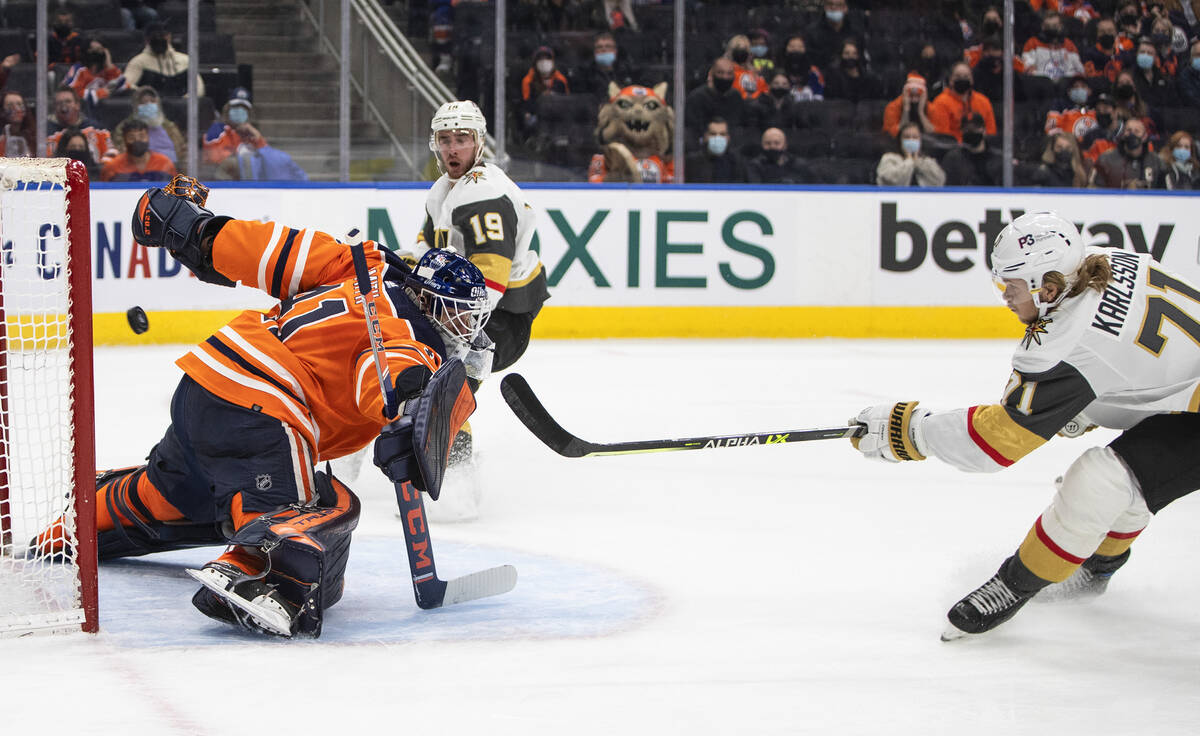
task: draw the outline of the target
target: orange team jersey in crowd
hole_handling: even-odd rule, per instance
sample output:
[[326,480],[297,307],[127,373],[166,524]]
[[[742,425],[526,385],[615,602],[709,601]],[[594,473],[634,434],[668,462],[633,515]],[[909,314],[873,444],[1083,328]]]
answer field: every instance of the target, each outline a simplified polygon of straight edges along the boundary
[[[312,462],[344,456],[369,444],[386,424],[380,387],[357,289],[350,248],[322,232],[292,229],[276,222],[228,221],[215,238],[212,254],[214,268],[226,277],[260,289],[282,301],[265,313],[248,309],[178,360],[176,365],[207,390],[228,401],[273,416],[299,432]],[[441,343],[433,327],[394,283],[375,293],[387,364],[393,380],[408,368],[421,364],[434,372],[442,362]],[[368,240],[365,251],[369,267],[376,276],[387,269],[381,247]]]
[[1047,113],[1044,130],[1048,135],[1056,130],[1060,130],[1073,134],[1077,140],[1081,141],[1087,133],[1098,126],[1098,122],[1094,110],[1090,109],[1072,108],[1061,112],[1052,110]]
[[762,76],[753,69],[735,64],[735,73],[733,87],[745,99],[755,99],[769,91],[769,86]]
[[128,154],[124,153],[110,158],[103,164],[100,179],[105,182],[113,181],[122,182],[139,182],[170,181],[177,172],[173,163],[165,155],[155,152],[151,152],[145,170],[139,170]]
[[[112,144],[109,131],[91,126],[80,129],[87,141],[94,160],[101,163],[119,154],[119,152]],[[65,129],[65,128],[47,136],[46,143],[46,157],[52,157]]]
[[[640,183],[672,183],[674,179],[674,160],[666,161],[656,154],[639,159],[634,159],[638,169]],[[588,181],[594,183],[602,183],[606,181],[608,168],[603,154],[595,154],[590,162]]]
[[[230,156],[235,154],[243,139],[233,126],[226,124],[218,129],[217,125],[212,126],[206,134],[202,144],[204,160],[209,163],[220,163]],[[267,139],[260,135],[255,141],[256,148],[262,148],[268,145]]]
[[979,114],[983,118],[986,135],[995,135],[997,131],[993,109],[989,100],[983,94],[973,91],[969,93],[968,101],[964,101],[962,96],[946,88],[928,105],[927,114],[936,132],[953,136],[957,141],[962,142],[962,125],[963,117],[968,114]]

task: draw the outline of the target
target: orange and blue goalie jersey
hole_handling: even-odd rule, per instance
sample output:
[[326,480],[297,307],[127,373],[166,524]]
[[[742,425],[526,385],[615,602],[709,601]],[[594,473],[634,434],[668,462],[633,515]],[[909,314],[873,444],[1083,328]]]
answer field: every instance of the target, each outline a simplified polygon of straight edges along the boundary
[[[211,248],[214,268],[230,279],[261,289],[281,301],[267,313],[246,310],[176,362],[187,374],[209,391],[232,403],[275,417],[297,430],[309,446],[296,449],[314,462],[344,456],[372,442],[387,421],[383,413],[383,400],[349,247],[322,232],[289,228],[280,224],[233,220],[222,226]],[[399,286],[400,270],[388,264],[381,247],[369,241],[365,245],[367,262],[385,288],[376,296],[387,364],[392,378],[418,363],[435,372],[444,358],[444,344],[432,325]]]

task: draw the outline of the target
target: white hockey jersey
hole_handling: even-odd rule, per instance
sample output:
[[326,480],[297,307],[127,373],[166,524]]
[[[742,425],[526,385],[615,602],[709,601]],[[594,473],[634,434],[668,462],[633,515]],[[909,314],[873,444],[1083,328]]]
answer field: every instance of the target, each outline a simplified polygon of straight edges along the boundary
[[535,230],[535,214],[518,187],[501,169],[489,162],[472,168],[457,180],[451,180],[448,175],[441,176],[430,189],[425,204],[426,218],[413,253],[419,258],[430,247],[449,248],[465,256],[479,268],[485,277],[492,305],[513,312],[534,312],[547,297],[544,270],[536,252],[529,249]]
[[918,444],[922,450],[964,470],[989,471],[1008,466],[1045,442],[1074,419],[1123,430],[1156,413],[1200,411],[1200,290],[1163,268],[1147,254],[1093,247],[1087,253],[1107,255],[1114,276],[1102,294],[1092,290],[1066,300],[1043,319],[1029,326],[1013,357],[1013,371],[1000,403],[931,414],[920,426]]

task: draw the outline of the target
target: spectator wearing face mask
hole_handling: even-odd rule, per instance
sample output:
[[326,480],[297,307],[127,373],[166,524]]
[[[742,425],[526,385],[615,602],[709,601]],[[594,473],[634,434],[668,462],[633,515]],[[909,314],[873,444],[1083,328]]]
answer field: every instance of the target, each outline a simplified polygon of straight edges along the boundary
[[14,90],[6,90],[2,96],[3,129],[0,138],[0,156],[13,157],[28,157],[34,155],[35,149],[36,132],[32,116],[28,111],[24,97]]
[[1084,74],[1084,68],[1078,51],[1073,42],[1064,36],[1064,21],[1059,13],[1051,11],[1044,14],[1040,31],[1037,36],[1028,39],[1022,50],[1021,59],[1026,77],[1041,77],[1054,82]]
[[814,63],[812,54],[808,53],[805,38],[800,35],[793,35],[787,39],[780,69],[787,73],[791,87],[793,98],[797,101],[824,100],[824,76],[819,66]]
[[1111,18],[1103,17],[1096,24],[1096,43],[1081,52],[1085,76],[1090,79],[1104,79],[1110,84],[1115,80],[1117,72],[1122,68],[1122,55],[1128,51],[1132,51],[1134,45],[1131,40],[1123,36],[1118,36],[1115,22]]
[[[138,87],[133,96],[134,116],[148,124],[150,151],[166,156],[179,170],[186,170],[186,142],[178,126],[164,117],[158,93],[151,86]],[[118,127],[116,137],[118,141],[123,140],[122,129]]]
[[1127,119],[1138,119],[1142,121],[1146,129],[1150,141],[1158,141],[1160,126],[1158,119],[1159,112],[1149,106],[1138,90],[1135,71],[1123,68],[1118,74],[1112,89],[1112,93],[1117,111]]
[[989,146],[986,136],[986,122],[982,116],[974,112],[962,124],[961,132],[962,143],[945,154],[940,163],[946,175],[946,185],[951,186],[998,186],[1002,185],[1003,163],[1001,152]]
[[890,101],[884,109],[882,131],[892,137],[897,137],[903,124],[914,123],[918,126],[922,134],[934,132],[934,126],[928,115],[929,103],[925,78],[916,72],[909,72],[900,96]]
[[1165,15],[1157,15],[1151,23],[1149,39],[1155,47],[1160,65],[1163,71],[1170,76],[1175,77],[1178,72],[1178,55],[1175,48],[1177,43],[1180,53],[1187,50],[1187,38],[1181,29],[1176,28],[1169,18]]
[[50,122],[46,144],[47,155],[53,155],[61,145],[63,137],[68,130],[77,132],[84,136],[94,161],[99,165],[119,153],[112,143],[110,132],[82,114],[80,102],[70,88],[61,88],[54,93],[53,117]]
[[1186,65],[1181,69],[1177,77],[1177,87],[1181,101],[1185,104],[1200,110],[1200,37],[1191,43]]
[[1079,75],[1071,80],[1066,91],[1066,100],[1057,100],[1056,108],[1047,112],[1044,129],[1047,134],[1060,130],[1070,133],[1079,143],[1094,128],[1098,126],[1094,110],[1087,106],[1093,92],[1085,76]]
[[698,141],[705,132],[709,120],[719,118],[736,127],[741,125],[748,116],[748,107],[740,93],[732,88],[735,74],[733,61],[724,57],[720,57],[715,60],[710,68],[706,85],[697,88],[688,94],[685,101],[685,138],[688,142],[688,148],[694,150],[694,141]]
[[714,118],[708,122],[702,141],[702,150],[688,155],[685,161],[685,173],[687,181],[693,183],[743,183],[747,181],[746,165],[736,151],[732,149],[729,126],[724,119]]
[[[267,140],[251,122],[252,104],[249,91],[242,87],[234,88],[230,99],[223,108],[222,115],[223,120],[216,120],[207,132],[204,139],[202,157],[205,162],[236,169],[236,160],[232,159],[243,144],[257,148],[261,148],[268,145]],[[232,178],[231,170],[226,167],[225,176]]]
[[93,153],[91,144],[83,131],[78,128],[69,127],[61,130],[54,148],[49,154],[54,157],[75,159],[83,163],[87,170],[89,180],[97,181],[101,172],[101,167]]
[[751,125],[760,131],[769,128],[788,128],[795,127],[797,122],[797,103],[793,97],[788,75],[780,71],[771,76],[767,94],[761,96],[751,104]]
[[775,71],[775,63],[770,57],[770,35],[763,29],[757,29],[748,34],[750,58],[750,66],[761,79],[770,80]]
[[825,94],[827,99],[843,99],[855,102],[866,99],[878,99],[883,97],[883,86],[880,77],[870,70],[862,57],[860,47],[856,41],[848,39],[842,43],[838,66],[831,68],[828,73]]
[[1088,161],[1090,165],[1094,165],[1099,156],[1115,147],[1115,142],[1122,131],[1126,117],[1122,114],[1118,114],[1111,95],[1103,93],[1097,96],[1094,111],[1097,123],[1096,127],[1088,131],[1080,142],[1080,147],[1084,158]]
[[731,60],[734,65],[734,77],[733,88],[739,92],[745,100],[752,100],[767,92],[767,85],[764,79],[756,72],[751,64],[750,44],[747,36],[739,34],[731,37],[726,46],[725,57]]
[[1146,127],[1140,119],[1135,118],[1127,121],[1114,149],[1099,156],[1092,174],[1091,186],[1102,188],[1131,189],[1150,189],[1160,186],[1165,172],[1165,167],[1160,157],[1153,152],[1149,146]]
[[123,152],[109,160],[103,167],[100,177],[102,181],[141,182],[170,181],[177,172],[173,164],[165,156],[152,152],[149,147],[148,125],[144,121],[132,116],[121,123]]
[[47,62],[50,69],[68,70],[74,65],[83,61],[86,48],[86,42],[76,28],[72,11],[67,8],[59,8],[54,11],[50,21],[51,25],[47,40]]
[[[171,43],[171,35],[162,23],[153,23],[146,26],[145,31],[146,44],[142,51],[131,59],[125,67],[125,77],[130,87],[149,85],[156,89],[160,95],[174,97],[187,95],[187,78],[190,61],[187,55],[174,49]],[[197,74],[197,96],[205,96],[204,80]]]
[[838,53],[844,40],[853,39],[858,43],[858,48],[864,48],[865,38],[865,28],[858,16],[851,12],[847,0],[822,0],[822,15],[805,30],[804,36],[809,42],[809,51],[816,65],[825,70],[838,63]]
[[1171,135],[1161,153],[1164,165],[1163,187],[1169,190],[1200,190],[1200,162],[1197,158],[1194,137],[1188,131],[1178,131]]
[[993,109],[990,101],[983,95],[973,91],[973,75],[970,66],[965,62],[955,62],[951,69],[947,87],[929,104],[928,115],[936,133],[950,136],[963,143],[963,120],[969,116],[978,116],[983,122],[985,135],[995,135],[997,131]]
[[899,186],[942,187],[946,181],[946,173],[935,159],[922,153],[922,129],[918,123],[910,121],[900,124],[897,137],[898,151],[884,153],[876,168],[876,181],[880,186]]
[[612,33],[605,31],[596,35],[593,41],[593,57],[574,72],[569,79],[570,89],[574,92],[594,95],[599,99],[607,99],[609,84],[616,84],[620,89],[632,85],[634,72],[631,64],[620,52],[617,42]]
[[570,94],[568,79],[555,67],[555,56],[553,50],[546,46],[542,46],[534,51],[532,64],[521,83],[521,125],[523,133],[528,137],[537,134],[538,122],[536,111],[538,97],[547,94]]
[[779,127],[769,127],[763,133],[760,140],[760,149],[746,164],[747,181],[751,183],[780,184],[801,184],[813,182],[814,178],[801,160],[789,152],[786,134]]
[[1046,138],[1040,158],[1034,166],[1024,165],[1018,169],[1018,180],[1024,180],[1027,185],[1037,187],[1066,188],[1082,188],[1089,185],[1089,173],[1086,162],[1081,155],[1075,137],[1067,132],[1059,130],[1049,134]]
[[1118,4],[1114,18],[1117,28],[1118,37],[1127,40],[1131,48],[1140,37],[1144,35],[1143,22],[1148,19],[1143,14],[1138,0],[1122,0]]
[[1143,38],[1138,41],[1133,55],[1127,58],[1127,66],[1139,95],[1149,107],[1156,108],[1176,105],[1178,94],[1173,74],[1164,67],[1159,57],[1157,47],[1149,38]]
[[74,65],[64,78],[63,85],[72,89],[81,100],[86,110],[92,110],[99,100],[109,97],[113,93],[127,89],[126,79],[119,68],[113,63],[108,49],[97,40],[91,40],[88,44],[83,61]]
[[[1004,91],[1004,76],[1002,39],[998,36],[987,36],[979,46],[979,53],[974,59],[968,54],[966,59],[972,69],[975,90],[985,96],[993,103],[1002,102]],[[1024,70],[1020,55],[1014,55],[1012,63],[1015,75],[1020,75]]]

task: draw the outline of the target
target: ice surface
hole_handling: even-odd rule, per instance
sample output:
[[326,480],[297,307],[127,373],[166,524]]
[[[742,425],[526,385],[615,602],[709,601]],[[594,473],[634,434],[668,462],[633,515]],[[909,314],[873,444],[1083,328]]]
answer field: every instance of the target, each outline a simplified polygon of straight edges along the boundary
[[[988,637],[945,644],[938,640],[949,605],[990,576],[1053,496],[1053,480],[1083,448],[1106,441],[1104,433],[1053,442],[1003,473],[973,477],[932,461],[894,466],[866,462],[844,441],[572,460],[558,457],[537,442],[507,410],[492,379],[482,388],[473,424],[485,488],[480,520],[431,527],[442,578],[510,562],[521,572],[516,590],[504,596],[430,612],[417,610],[410,593],[390,487],[371,467],[355,482],[365,508],[352,553],[345,600],[329,612],[325,636],[315,641],[262,640],[227,630],[192,610],[181,568],[207,559],[203,550],[125,561],[101,569],[101,634],[0,640],[0,733],[261,734],[288,731],[419,734],[1087,734],[1200,732],[1200,582],[1193,573],[1200,505],[1185,497],[1156,519],[1104,596],[1088,604],[1031,606]],[[913,398],[941,409],[995,400],[1005,385],[1011,342],[815,341],[537,341],[517,366],[565,428],[596,442],[840,424],[870,403]],[[137,463],[161,434],[178,371],[171,365],[184,346],[98,350],[98,457],[105,467]]]

